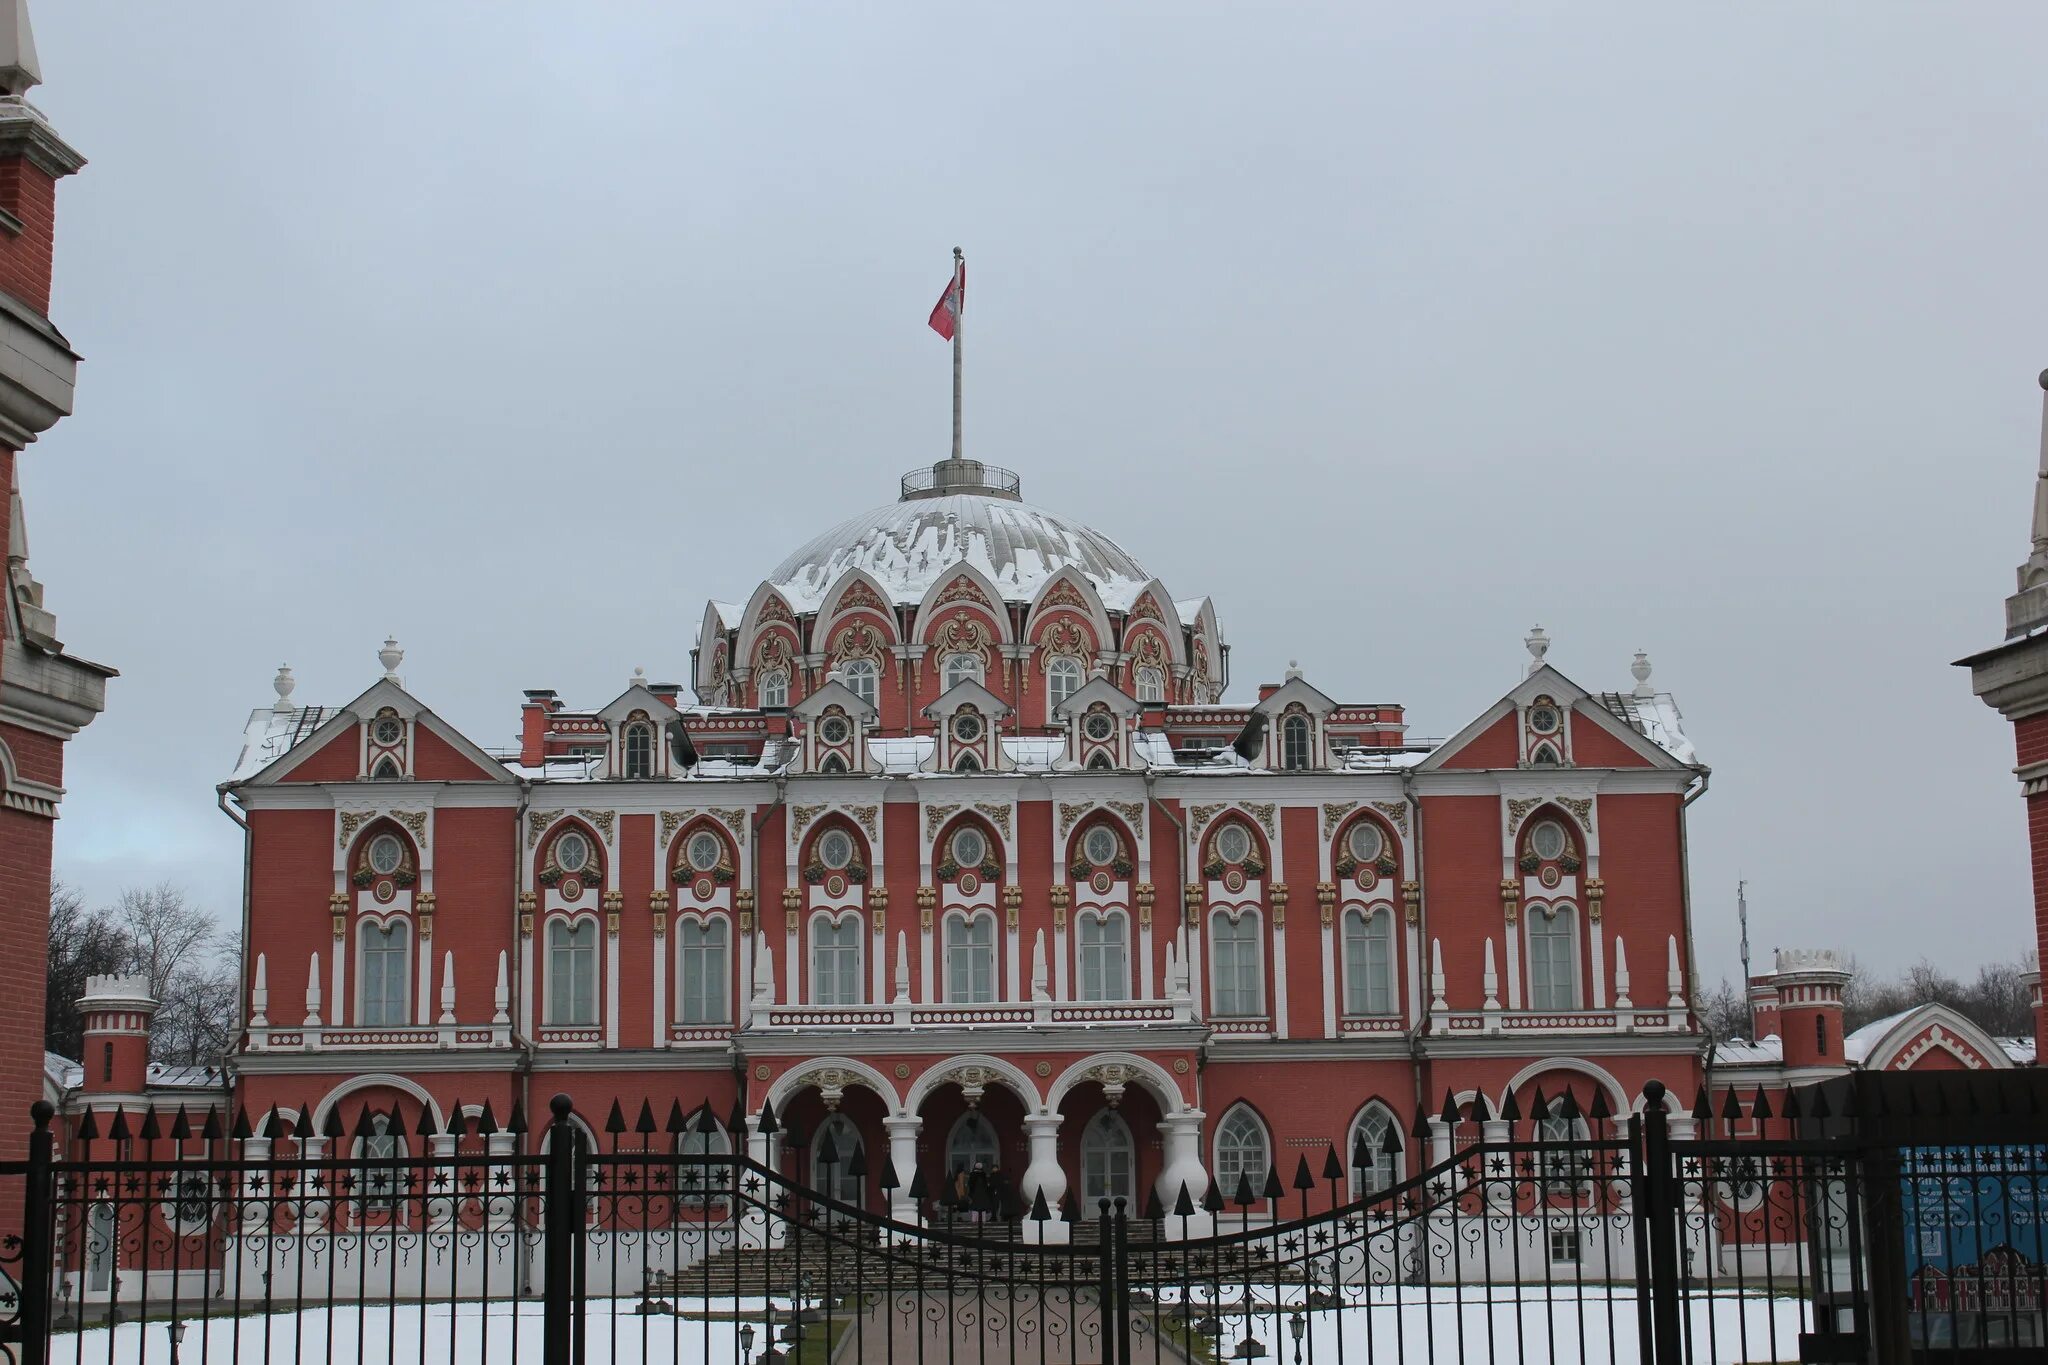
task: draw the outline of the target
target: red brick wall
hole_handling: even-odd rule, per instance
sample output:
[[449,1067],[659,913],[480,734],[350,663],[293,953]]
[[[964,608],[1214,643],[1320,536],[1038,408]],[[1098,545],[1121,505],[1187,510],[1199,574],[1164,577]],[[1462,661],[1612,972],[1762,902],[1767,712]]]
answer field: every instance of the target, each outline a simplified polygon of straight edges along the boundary
[[1520,760],[1517,745],[1516,715],[1510,712],[1457,750],[1446,761],[1444,767],[1465,769],[1515,768]]
[[[619,1001],[619,1046],[642,1049],[653,1044],[653,985],[652,964],[657,954],[669,952],[668,938],[655,939],[648,899],[654,885],[655,816],[647,815],[620,815],[617,882],[623,898],[619,944],[620,976],[617,986]],[[673,960],[664,979],[673,981]]]
[[53,261],[55,181],[45,173],[17,158],[0,162],[0,206],[22,221],[23,229],[19,234],[0,233],[0,288],[40,313],[48,314]]
[[[1500,894],[1502,870],[1499,798],[1488,796],[1430,796],[1422,800],[1424,927],[1428,938],[1423,945],[1423,972],[1429,972],[1430,940],[1441,940],[1447,983],[1447,1000],[1453,1008],[1474,1009],[1482,1003],[1483,940],[1490,935],[1496,943],[1496,962],[1504,987],[1506,963],[1502,955],[1504,920]],[[1428,990],[1426,977],[1420,988]]]
[[1610,939],[1607,956],[1609,974],[1613,966],[1612,938],[1618,935],[1627,943],[1633,998],[1640,1009],[1662,1003],[1665,996],[1669,938],[1676,935],[1688,996],[1690,992],[1690,965],[1686,960],[1687,941],[1683,913],[1683,879],[1679,833],[1681,798],[1674,794],[1600,796],[1597,808],[1601,852],[1600,873],[1606,885],[1605,926]]
[[[2028,832],[2034,901],[2037,964],[2048,965],[2048,794],[2037,794],[2026,799]],[[2036,1039],[2038,1055],[2048,1056],[2048,1012],[2036,1011]]]
[[414,725],[414,741],[413,770],[416,777],[423,780],[471,781],[490,778],[496,775],[481,768],[452,745],[422,725]]
[[296,782],[349,781],[360,777],[361,743],[357,726],[347,726],[316,749],[311,751],[287,774],[279,781]]
[[1575,715],[1571,722],[1572,759],[1577,765],[1616,768],[1637,768],[1650,766],[1649,761],[1619,738],[1611,734],[1594,721]]

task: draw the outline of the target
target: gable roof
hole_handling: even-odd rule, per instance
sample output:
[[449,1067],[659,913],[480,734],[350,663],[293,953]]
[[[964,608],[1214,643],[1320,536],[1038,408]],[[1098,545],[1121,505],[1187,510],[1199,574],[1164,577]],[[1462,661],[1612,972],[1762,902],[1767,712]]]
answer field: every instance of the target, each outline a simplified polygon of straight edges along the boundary
[[802,698],[791,708],[792,714],[807,721],[814,719],[830,706],[836,705],[851,714],[861,717],[865,723],[871,723],[879,718],[879,709],[848,687],[835,673],[829,675],[825,683]]
[[[347,731],[387,708],[437,736],[481,770],[484,782],[516,784],[518,780],[504,765],[440,718],[394,681],[382,678],[350,703],[321,715],[319,724],[307,731],[302,718],[290,741],[273,757],[249,769],[245,744],[244,762],[233,777],[223,785],[223,789],[274,784]],[[318,707],[302,709],[318,713]]]
[[[1666,770],[1683,770],[1699,766],[1688,742],[1683,747],[1684,756],[1652,738],[1646,724],[1641,727],[1546,663],[1537,668],[1483,713],[1432,752],[1416,769],[1419,773],[1448,767],[1458,752],[1505,716],[1533,702],[1538,696],[1548,696],[1570,709],[1574,716],[1592,723],[1642,757],[1650,766]],[[1671,731],[1683,742],[1683,734],[1674,727]],[[1633,702],[1643,699],[1630,697],[1621,699]],[[1669,710],[1676,717],[1675,703]]]
[[978,682],[971,679],[963,679],[922,710],[921,714],[932,717],[948,714],[967,705],[972,705],[985,714],[996,716],[1007,716],[1013,708]]
[[1870,1070],[1887,1070],[1914,1041],[1934,1030],[1939,1030],[1934,1046],[1943,1046],[1938,1037],[1946,1036],[1982,1058],[1989,1067],[2002,1068],[2013,1064],[2002,1042],[1947,1005],[1930,1002],[1869,1023],[1849,1034],[1843,1041],[1844,1059]]
[[1300,701],[1311,712],[1325,715],[1338,708],[1338,703],[1302,678],[1299,673],[1295,673],[1270,695],[1254,705],[1251,709],[1269,716],[1277,715],[1288,706]]
[[1062,719],[1082,712],[1098,703],[1105,704],[1115,713],[1126,716],[1138,713],[1143,707],[1141,703],[1112,685],[1104,678],[1098,675],[1091,678],[1079,689],[1053,709],[1054,716]]
[[642,681],[636,680],[617,698],[596,713],[597,718],[608,723],[622,721],[636,710],[645,711],[651,720],[663,724],[680,718],[680,714],[673,704],[653,691]]

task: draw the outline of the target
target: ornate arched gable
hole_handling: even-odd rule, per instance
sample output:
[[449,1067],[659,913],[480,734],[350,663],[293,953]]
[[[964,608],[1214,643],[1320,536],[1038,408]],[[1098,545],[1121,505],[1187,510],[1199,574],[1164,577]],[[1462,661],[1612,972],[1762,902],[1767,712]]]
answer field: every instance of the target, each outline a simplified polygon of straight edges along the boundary
[[764,636],[778,635],[787,640],[793,655],[803,651],[802,633],[795,613],[788,602],[771,584],[764,583],[755,590],[743,613],[737,635],[736,666],[754,668]]
[[864,570],[851,569],[841,575],[826,593],[816,617],[810,649],[814,652],[833,652],[835,639],[849,621],[862,620],[872,623],[880,633],[884,644],[898,644],[897,616],[879,582]]
[[1048,579],[1034,599],[1025,625],[1025,638],[1040,647],[1047,645],[1046,633],[1056,623],[1081,618],[1091,635],[1090,651],[1107,648],[1112,636],[1109,618],[1101,598],[1085,575],[1068,567]]
[[1003,608],[1004,597],[993,581],[971,564],[961,563],[930,585],[919,605],[912,632],[913,639],[922,643],[935,644],[934,636],[944,623],[969,613],[986,624],[991,639],[998,644],[1012,643],[1008,611]]

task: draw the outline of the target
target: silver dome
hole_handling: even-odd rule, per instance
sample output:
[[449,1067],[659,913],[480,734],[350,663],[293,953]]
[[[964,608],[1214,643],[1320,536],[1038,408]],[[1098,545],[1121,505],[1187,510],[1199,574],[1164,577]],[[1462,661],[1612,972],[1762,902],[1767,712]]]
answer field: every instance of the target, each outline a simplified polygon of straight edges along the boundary
[[851,568],[869,572],[896,603],[918,602],[935,582],[964,562],[992,579],[1006,600],[1026,601],[1061,568],[1074,567],[1092,582],[1107,608],[1128,608],[1150,576],[1124,549],[1098,532],[1053,513],[1009,498],[984,495],[917,496],[860,514],[824,532],[786,558],[767,578],[799,612],[816,610],[833,584]]

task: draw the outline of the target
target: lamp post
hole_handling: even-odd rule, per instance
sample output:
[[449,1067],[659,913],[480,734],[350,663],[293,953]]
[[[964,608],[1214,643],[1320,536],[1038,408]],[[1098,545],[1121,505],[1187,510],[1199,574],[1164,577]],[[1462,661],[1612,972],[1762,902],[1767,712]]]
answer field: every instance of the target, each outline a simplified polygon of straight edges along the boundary
[[1299,1365],[1302,1358],[1302,1346],[1307,1323],[1304,1313],[1296,1312],[1290,1317],[1288,1325],[1293,1342],[1294,1352],[1294,1361]]
[[169,1365],[178,1365],[180,1354],[180,1346],[186,1331],[186,1325],[181,1320],[173,1320],[166,1328],[170,1346]]
[[738,1337],[741,1350],[741,1359],[742,1365],[751,1365],[753,1343],[756,1335],[754,1326],[750,1323],[743,1323],[738,1330]]

